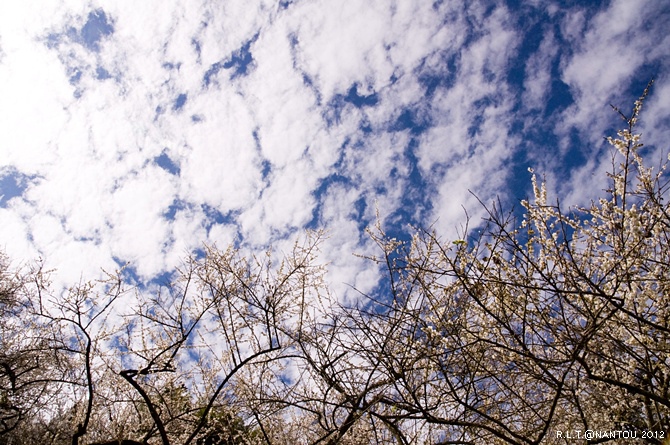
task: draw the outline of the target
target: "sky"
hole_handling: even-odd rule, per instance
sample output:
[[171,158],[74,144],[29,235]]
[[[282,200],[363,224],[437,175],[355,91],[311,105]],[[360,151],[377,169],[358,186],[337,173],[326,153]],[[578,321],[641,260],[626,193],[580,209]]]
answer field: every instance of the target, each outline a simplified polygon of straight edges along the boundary
[[456,238],[467,217],[475,228],[484,214],[481,204],[497,199],[511,208],[529,195],[530,167],[546,178],[551,197],[567,206],[587,203],[605,190],[604,174],[611,165],[610,151],[604,140],[623,124],[609,104],[628,111],[651,78],[656,79],[639,125],[650,159],[662,159],[670,147],[670,0],[555,1],[283,0],[6,1],[0,2],[0,247],[19,265],[42,257],[47,267],[57,269],[56,281],[65,285],[128,265],[124,277],[140,287],[166,278],[185,257],[211,243],[223,248],[231,243],[252,252],[272,246],[281,253],[309,229],[324,229],[329,236],[321,247],[321,261],[329,265],[329,281],[338,298],[345,299],[354,289],[372,290],[378,278],[374,265],[352,254],[373,254],[376,249],[364,230],[379,217],[388,232],[403,239],[416,227],[431,227],[447,239]]

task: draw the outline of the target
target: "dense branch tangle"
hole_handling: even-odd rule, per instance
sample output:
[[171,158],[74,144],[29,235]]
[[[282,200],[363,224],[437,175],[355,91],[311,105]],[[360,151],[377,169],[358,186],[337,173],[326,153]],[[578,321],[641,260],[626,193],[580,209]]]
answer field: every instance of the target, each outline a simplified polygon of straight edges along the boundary
[[[283,257],[270,250],[260,255],[243,255],[239,249],[206,247],[204,256],[189,258],[166,285],[128,293],[117,271],[101,282],[81,283],[63,294],[49,291],[48,274],[39,267],[25,274],[12,274],[4,257],[0,259],[0,436],[7,444],[48,443],[94,443],[231,445],[236,444],[515,444],[568,443],[556,431],[596,430],[669,431],[670,427],[670,221],[668,172],[646,168],[639,136],[634,131],[647,89],[629,116],[619,112],[626,126],[614,140],[608,194],[585,208],[566,209],[548,200],[545,186],[532,175],[533,199],[522,203],[524,216],[504,212],[499,202],[487,208],[486,223],[450,242],[430,230],[418,230],[408,244],[387,236],[380,222],[368,232],[381,253],[371,258],[386,275],[384,286],[346,305],[327,291],[324,266],[317,264],[321,233],[310,233]],[[646,442],[662,443],[658,435]]]
[[481,235],[448,243],[431,231],[418,231],[410,245],[399,244],[378,229],[373,235],[385,255],[379,262],[387,266],[393,279],[393,300],[400,303],[389,310],[404,318],[408,330],[418,325],[423,335],[408,339],[415,343],[413,366],[402,371],[402,406],[411,417],[418,411],[423,420],[444,427],[437,439],[447,443],[531,443],[560,442],[555,430],[619,429],[667,431],[670,426],[670,263],[668,193],[668,176],[664,166],[657,172],[644,166],[639,137],[633,133],[647,90],[637,102],[630,118],[622,114],[627,127],[609,142],[615,149],[609,196],[586,207],[564,212],[559,203],[549,204],[544,186],[533,176],[534,202],[523,201],[525,213],[520,224],[515,224],[514,215],[501,213],[499,204],[487,209],[489,217]]
[[[134,316],[143,323],[137,334],[129,337],[128,349],[141,365],[138,369],[126,369],[120,373],[138,392],[149,411],[163,444],[180,443],[187,445],[207,436],[206,430],[218,413],[234,406],[243,413],[243,403],[236,399],[234,382],[236,375],[248,367],[263,366],[282,358],[282,351],[290,346],[290,338],[287,334],[300,317],[304,307],[299,303],[305,294],[312,294],[321,284],[321,271],[313,265],[320,234],[316,233],[308,236],[304,243],[295,245],[293,251],[273,267],[273,254],[270,250],[260,257],[245,258],[233,247],[223,251],[208,246],[203,259],[191,258],[181,272],[180,279],[163,293],[142,301],[142,295]],[[143,389],[154,376],[162,373],[178,373],[178,379],[194,400],[188,410],[172,411],[160,405],[165,403]],[[218,435],[229,434],[219,430]]]

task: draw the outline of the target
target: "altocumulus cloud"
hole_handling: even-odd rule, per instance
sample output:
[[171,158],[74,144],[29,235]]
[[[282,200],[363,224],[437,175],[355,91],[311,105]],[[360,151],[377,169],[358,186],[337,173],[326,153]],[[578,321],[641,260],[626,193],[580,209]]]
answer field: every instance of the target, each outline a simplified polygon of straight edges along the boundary
[[486,202],[497,196],[510,203],[526,196],[527,166],[544,172],[558,192],[575,204],[591,197],[582,193],[605,187],[594,182],[593,173],[606,167],[608,161],[601,137],[616,126],[616,116],[607,109],[610,102],[626,107],[652,76],[657,81],[646,112],[652,150],[660,151],[670,132],[670,88],[668,80],[670,14],[666,2],[616,0],[563,6],[558,2],[292,1],[70,2],[4,2],[0,7],[0,243],[13,258],[26,261],[41,255],[65,283],[129,262],[129,278],[145,284],[175,267],[184,255],[201,248],[203,242],[257,249],[273,244],[284,250],[306,228],[326,228],[331,235],[323,249],[335,289],[344,298],[347,283],[365,291],[377,282],[370,265],[350,254],[371,252],[372,245],[363,232],[378,211],[390,231],[403,237],[409,224],[433,226],[449,237],[463,221],[465,207],[476,225],[482,211],[471,191]]

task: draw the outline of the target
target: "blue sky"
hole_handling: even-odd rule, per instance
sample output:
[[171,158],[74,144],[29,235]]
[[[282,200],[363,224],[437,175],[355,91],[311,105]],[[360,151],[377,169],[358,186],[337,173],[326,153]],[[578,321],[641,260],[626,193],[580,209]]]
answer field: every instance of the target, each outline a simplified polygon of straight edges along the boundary
[[528,195],[529,167],[546,177],[550,193],[567,205],[585,204],[607,187],[602,178],[611,161],[603,139],[621,125],[609,103],[628,110],[652,76],[656,81],[639,126],[650,156],[667,155],[670,132],[670,4],[667,0],[565,1],[308,1],[61,1],[1,2],[0,7],[0,245],[18,263],[42,257],[64,284],[130,263],[129,278],[145,283],[164,275],[206,242],[258,251],[272,244],[282,252],[308,228],[325,228],[330,235],[322,247],[322,261],[330,263],[329,279],[340,299],[351,291],[347,284],[362,290],[374,288],[377,277],[371,264],[351,254],[375,251],[363,229],[374,222],[377,209],[388,230],[402,237],[409,225],[432,226],[446,237],[456,237],[467,211],[474,226],[484,213],[470,190],[486,203],[498,197],[511,207]]

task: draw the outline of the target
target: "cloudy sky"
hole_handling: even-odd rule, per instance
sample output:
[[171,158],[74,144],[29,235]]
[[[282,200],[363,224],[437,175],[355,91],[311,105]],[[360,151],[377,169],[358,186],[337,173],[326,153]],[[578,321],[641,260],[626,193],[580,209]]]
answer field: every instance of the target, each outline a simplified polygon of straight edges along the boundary
[[606,187],[601,178],[611,159],[603,139],[621,125],[609,103],[628,111],[652,76],[656,80],[640,125],[650,155],[668,153],[670,136],[670,0],[603,1],[241,0],[44,1],[8,0],[0,2],[0,245],[17,263],[42,257],[67,283],[130,263],[127,278],[144,284],[165,276],[184,256],[208,243],[235,244],[252,249],[287,245],[308,228],[327,228],[330,237],[322,247],[335,287],[345,282],[365,290],[375,281],[371,265],[351,255],[372,251],[363,229],[374,221],[376,208],[388,229],[402,237],[409,224],[434,227],[446,237],[454,237],[467,211],[475,224],[483,213],[471,191],[487,203],[496,197],[513,206],[528,195],[529,167],[546,176],[551,191],[571,205],[587,201]]

